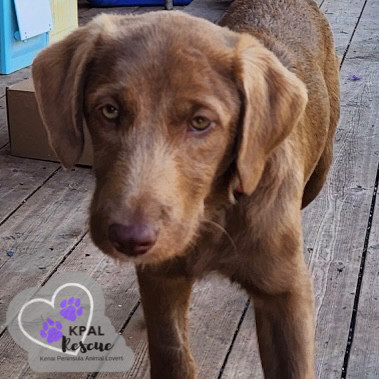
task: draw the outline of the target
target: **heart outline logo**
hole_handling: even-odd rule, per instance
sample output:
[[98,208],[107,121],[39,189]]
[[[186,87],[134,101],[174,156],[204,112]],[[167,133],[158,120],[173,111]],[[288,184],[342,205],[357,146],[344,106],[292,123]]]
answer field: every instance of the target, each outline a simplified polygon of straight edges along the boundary
[[[64,352],[60,349],[54,346],[49,346],[49,345],[38,340],[29,334],[24,328],[22,324],[22,315],[24,311],[28,306],[32,304],[41,302],[47,304],[55,310],[55,299],[58,293],[63,289],[70,286],[79,288],[83,290],[87,295],[89,299],[90,303],[90,309],[85,331],[80,342],[84,342],[87,336],[92,321],[94,304],[92,295],[86,287],[79,283],[66,283],[57,288],[52,296],[51,301],[41,298],[32,299],[23,305],[18,314],[18,325],[22,333],[29,339],[33,342],[45,348],[62,353]],[[77,356],[80,350],[79,348],[74,352],[67,351],[63,353],[66,354],[74,356]]]

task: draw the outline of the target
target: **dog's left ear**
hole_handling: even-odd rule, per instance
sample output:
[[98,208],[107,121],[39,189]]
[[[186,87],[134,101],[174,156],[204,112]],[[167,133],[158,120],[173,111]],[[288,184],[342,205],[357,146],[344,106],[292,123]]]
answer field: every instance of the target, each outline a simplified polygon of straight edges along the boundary
[[289,134],[294,126],[298,123],[307,103],[307,91],[305,85],[296,75],[285,68],[276,56],[253,37],[247,34],[242,34],[236,46],[236,76],[237,84],[244,97],[243,102],[242,132],[237,159],[237,168],[240,185],[239,192],[249,195],[254,191],[262,175],[267,157]]

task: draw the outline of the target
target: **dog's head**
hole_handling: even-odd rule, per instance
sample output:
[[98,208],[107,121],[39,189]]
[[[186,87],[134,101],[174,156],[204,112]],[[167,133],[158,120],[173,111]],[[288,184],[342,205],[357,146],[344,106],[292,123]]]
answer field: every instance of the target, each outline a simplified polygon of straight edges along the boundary
[[62,41],[53,45],[40,54],[32,66],[38,104],[53,148],[65,167],[72,167],[80,157],[83,146],[83,123],[85,119],[93,143],[96,188],[91,207],[91,232],[94,242],[106,253],[116,257],[132,257],[138,263],[159,262],[183,253],[195,238],[203,219],[208,200],[221,192],[219,183],[225,183],[225,199],[236,189],[248,195],[254,191],[262,174],[267,157],[279,143],[283,141],[299,120],[305,107],[307,97],[304,84],[281,64],[277,58],[254,38],[246,34],[239,34],[206,21],[176,12],[158,12],[141,16],[100,16]]

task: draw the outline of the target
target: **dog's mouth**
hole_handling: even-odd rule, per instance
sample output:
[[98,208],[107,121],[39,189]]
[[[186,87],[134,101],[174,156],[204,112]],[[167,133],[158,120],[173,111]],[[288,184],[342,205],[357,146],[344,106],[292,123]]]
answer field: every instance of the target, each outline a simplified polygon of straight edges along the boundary
[[128,262],[133,263],[137,265],[150,265],[159,264],[169,260],[175,257],[184,255],[187,248],[188,244],[184,244],[184,246],[169,246],[163,247],[159,242],[155,245],[150,247],[141,246],[136,249],[132,251],[124,247],[111,244],[110,249],[103,251],[117,261],[122,262]]
[[187,222],[184,228],[182,224],[174,225],[166,225],[160,224],[159,227],[152,224],[141,224],[126,225],[115,223],[110,223],[103,219],[103,222],[96,221],[97,217],[91,216],[91,236],[93,241],[100,250],[117,261],[122,262],[131,262],[137,264],[156,264],[161,263],[170,259],[184,254],[194,238],[196,227],[196,222]]
[[138,255],[132,256],[115,248],[111,248],[111,252],[107,251],[106,254],[113,258],[117,263],[132,263],[136,265],[152,265],[161,263],[165,261],[160,258],[161,255],[157,249],[153,249],[147,253]]

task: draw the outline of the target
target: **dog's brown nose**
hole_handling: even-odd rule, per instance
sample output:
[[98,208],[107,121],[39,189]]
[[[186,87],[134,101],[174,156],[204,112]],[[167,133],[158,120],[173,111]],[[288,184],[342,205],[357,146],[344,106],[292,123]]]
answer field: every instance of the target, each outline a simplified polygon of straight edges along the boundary
[[125,225],[116,223],[109,226],[108,232],[108,236],[113,246],[119,251],[131,256],[137,256],[145,253],[152,248],[156,241],[159,233],[159,229],[150,224],[141,224]]

